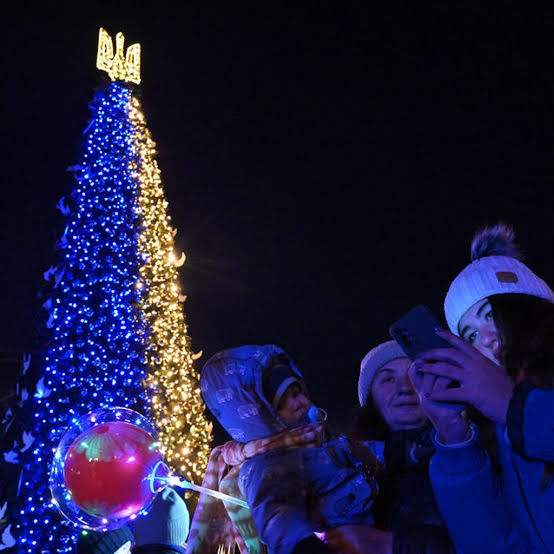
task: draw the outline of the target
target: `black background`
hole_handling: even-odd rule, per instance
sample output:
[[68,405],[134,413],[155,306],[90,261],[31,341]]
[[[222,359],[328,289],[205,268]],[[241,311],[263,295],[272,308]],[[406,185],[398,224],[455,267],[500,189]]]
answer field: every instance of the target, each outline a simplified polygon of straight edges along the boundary
[[[94,89],[104,78],[95,68],[98,27],[125,32],[127,43],[142,43],[142,100],[149,126],[158,145],[158,158],[180,249],[189,256],[182,272],[186,312],[194,350],[204,350],[203,360],[220,349],[246,343],[277,343],[289,351],[299,364],[317,402],[326,407],[334,420],[346,424],[355,405],[359,362],[368,349],[388,337],[387,326],[415,303],[426,303],[442,317],[442,300],[452,278],[469,260],[470,235],[479,226],[502,219],[515,225],[531,268],[552,283],[554,148],[554,6],[542,11],[520,3],[435,2],[429,3],[390,3],[378,9],[365,2],[193,2],[111,3],[35,4],[4,5],[1,44],[2,99],[0,248],[2,254],[0,348],[21,351],[32,348],[42,273],[55,260],[53,246],[63,221],[55,205],[73,184],[66,167],[76,163]],[[2,376],[5,387],[15,375]]]

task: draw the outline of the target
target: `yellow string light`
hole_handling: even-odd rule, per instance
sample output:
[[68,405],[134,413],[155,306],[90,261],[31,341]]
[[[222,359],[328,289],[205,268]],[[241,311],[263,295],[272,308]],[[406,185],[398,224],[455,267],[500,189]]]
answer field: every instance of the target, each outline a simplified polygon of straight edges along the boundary
[[139,42],[128,47],[125,57],[124,54],[124,36],[120,31],[116,36],[116,50],[114,55],[113,43],[112,38],[105,29],[100,28],[99,33],[97,56],[97,68],[108,73],[112,81],[119,80],[140,84],[140,58],[141,48]]
[[174,253],[174,230],[171,226],[161,181],[160,173],[155,157],[155,144],[151,137],[138,99],[133,98],[129,114],[131,123],[135,131],[132,139],[135,158],[130,170],[137,178],[140,189],[136,211],[143,223],[142,230],[139,236],[139,253],[144,261],[137,284],[144,284],[147,290],[139,307],[150,329],[146,357],[149,373],[146,384],[151,400],[151,416],[158,429],[162,452],[169,466],[192,482],[201,482],[208,460],[212,435],[212,424],[206,420],[204,413],[205,407],[200,393],[199,376],[193,365],[195,356],[190,347],[182,305],[182,299],[176,266],[180,265],[185,258]]

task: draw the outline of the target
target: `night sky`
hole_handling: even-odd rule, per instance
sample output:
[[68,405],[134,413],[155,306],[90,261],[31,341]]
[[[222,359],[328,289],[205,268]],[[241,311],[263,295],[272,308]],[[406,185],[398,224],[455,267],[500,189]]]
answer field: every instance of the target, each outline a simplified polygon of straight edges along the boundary
[[[0,236],[2,252],[0,350],[21,351],[33,348],[42,273],[56,260],[53,246],[63,229],[56,203],[74,184],[66,168],[78,161],[81,134],[88,120],[88,103],[104,77],[95,67],[98,27],[125,32],[126,44],[141,42],[143,54],[141,96],[147,120],[159,150],[158,158],[180,249],[188,254],[181,281],[188,300],[184,305],[194,350],[204,350],[203,361],[220,349],[247,343],[274,343],[283,346],[298,362],[316,401],[330,412],[331,419],[346,425],[357,402],[356,387],[360,360],[369,348],[388,338],[387,326],[415,304],[426,303],[442,318],[442,300],[452,278],[469,260],[469,241],[476,227],[501,220],[514,224],[530,266],[551,284],[554,280],[553,244],[554,124],[554,6],[540,13],[517,3],[450,2],[396,3],[378,11],[367,3],[185,2],[180,6],[157,2],[145,8],[97,3],[68,9],[3,6],[3,29],[0,35],[2,189]],[[15,377],[3,375],[4,386]]]

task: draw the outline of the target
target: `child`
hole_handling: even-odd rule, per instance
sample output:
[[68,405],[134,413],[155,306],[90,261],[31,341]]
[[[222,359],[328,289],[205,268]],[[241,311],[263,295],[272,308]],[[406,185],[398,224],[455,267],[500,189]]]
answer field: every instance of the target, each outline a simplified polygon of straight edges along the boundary
[[201,388],[206,403],[214,415],[233,438],[242,455],[238,478],[238,488],[248,502],[258,534],[271,554],[332,552],[314,533],[345,524],[373,524],[371,507],[377,489],[373,477],[377,462],[366,449],[362,453],[343,436],[331,440],[327,437],[323,423],[309,423],[318,420],[323,412],[313,406],[300,373],[286,353],[275,345],[243,346],[218,353],[205,364],[201,377]]

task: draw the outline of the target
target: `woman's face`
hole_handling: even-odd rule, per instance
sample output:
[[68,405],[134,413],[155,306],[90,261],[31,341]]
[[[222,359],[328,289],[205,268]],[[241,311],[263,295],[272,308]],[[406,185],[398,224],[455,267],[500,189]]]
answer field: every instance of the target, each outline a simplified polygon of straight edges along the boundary
[[483,299],[475,304],[467,310],[461,318],[458,327],[461,337],[466,341],[474,346],[478,351],[497,364],[500,364],[501,354],[501,346],[497,329],[494,320],[491,306],[488,299]]
[[408,372],[411,362],[408,358],[398,358],[387,363],[379,369],[371,385],[371,393],[375,406],[383,419],[392,430],[397,430],[415,428],[425,425],[427,419],[422,409],[417,395],[409,378]]

